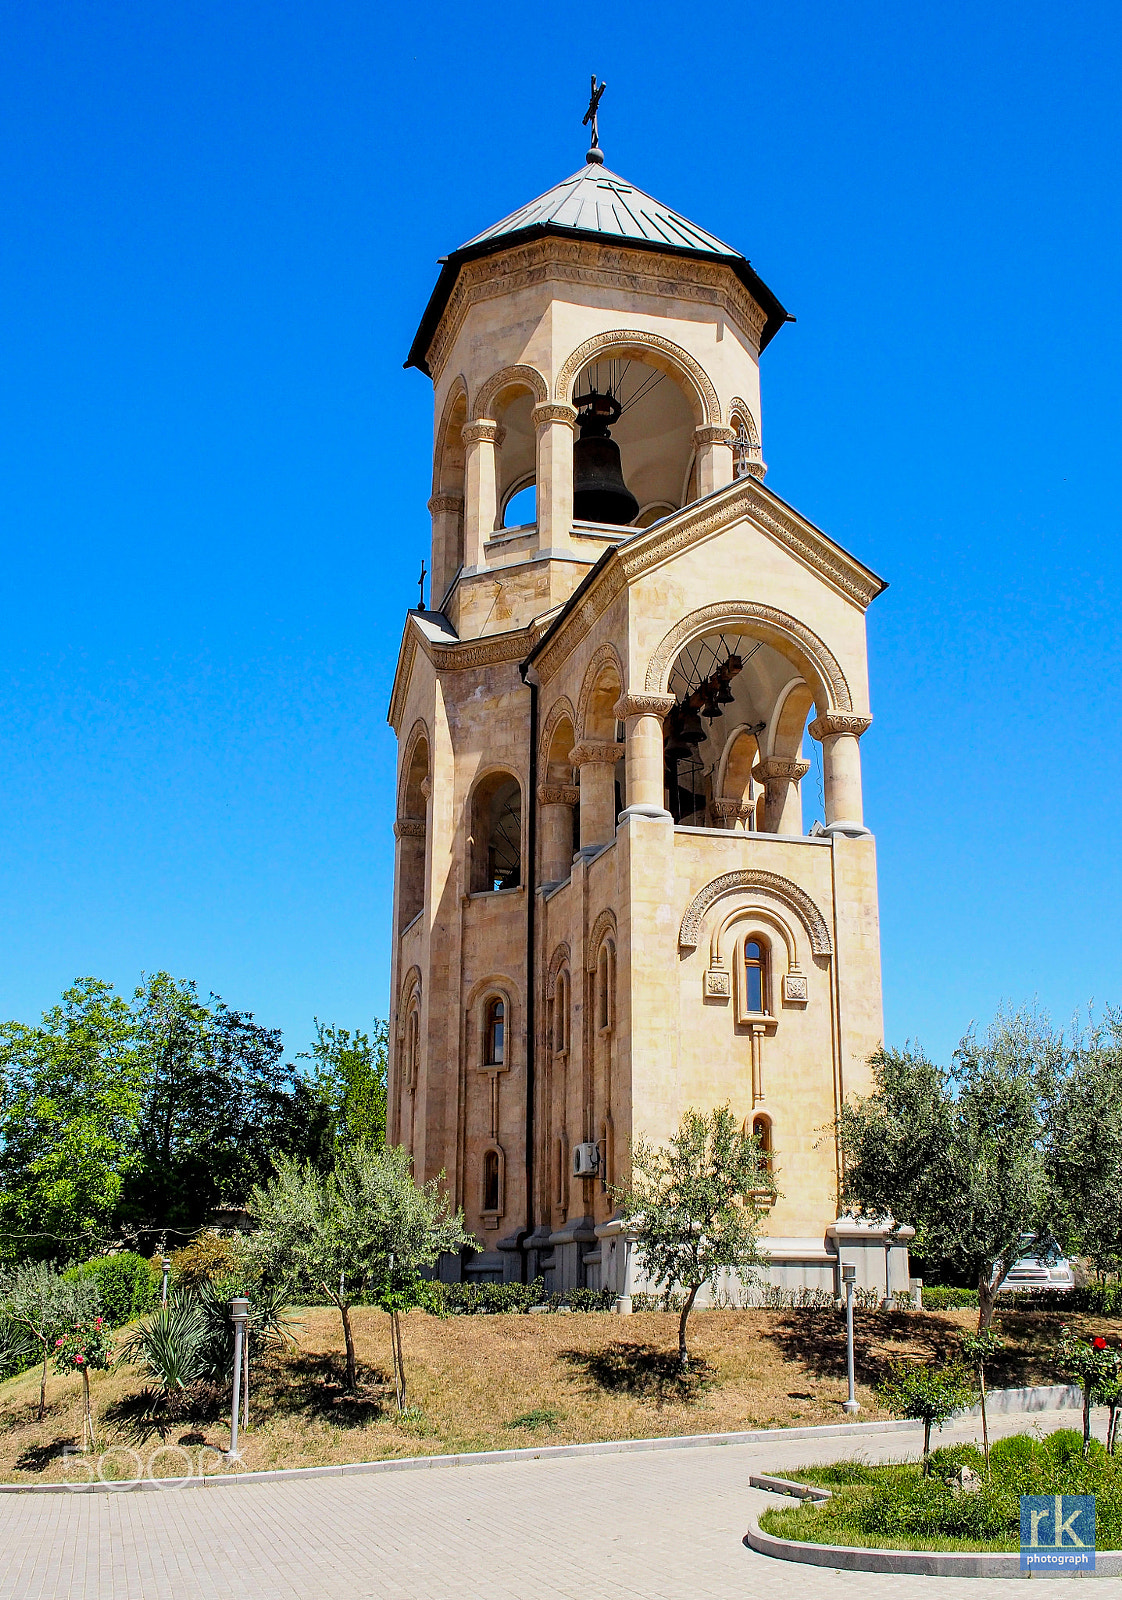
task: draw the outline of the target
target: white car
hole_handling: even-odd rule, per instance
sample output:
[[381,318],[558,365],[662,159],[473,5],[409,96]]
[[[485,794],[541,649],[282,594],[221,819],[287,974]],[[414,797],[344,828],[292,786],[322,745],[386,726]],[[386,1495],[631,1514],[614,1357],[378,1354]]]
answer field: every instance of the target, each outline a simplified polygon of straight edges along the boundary
[[1075,1286],[1075,1277],[1070,1261],[1058,1254],[1053,1257],[1049,1254],[1037,1255],[1028,1254],[1018,1258],[1011,1267],[998,1292],[1049,1290],[1055,1292],[1070,1292]]

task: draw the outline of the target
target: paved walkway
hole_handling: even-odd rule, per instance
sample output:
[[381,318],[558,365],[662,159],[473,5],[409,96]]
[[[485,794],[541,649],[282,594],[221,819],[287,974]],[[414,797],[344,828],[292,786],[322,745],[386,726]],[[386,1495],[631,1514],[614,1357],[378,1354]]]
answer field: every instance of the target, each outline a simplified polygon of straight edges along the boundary
[[[840,1438],[519,1462],[174,1492],[0,1497],[0,1600],[363,1600],[507,1600],[720,1600],[766,1594],[769,1600],[921,1600],[984,1600],[1009,1593],[1006,1580],[934,1579],[838,1572],[777,1561],[749,1552],[742,1543],[748,1514],[780,1502],[748,1487],[748,1474],[861,1453],[871,1460],[917,1454],[921,1435],[909,1433]],[[997,1419],[993,1435],[1030,1426],[1079,1425],[1077,1412]],[[1119,1579],[1099,1579],[1094,1593],[1118,1597]],[[973,1437],[977,1425],[970,1422],[952,1436]]]

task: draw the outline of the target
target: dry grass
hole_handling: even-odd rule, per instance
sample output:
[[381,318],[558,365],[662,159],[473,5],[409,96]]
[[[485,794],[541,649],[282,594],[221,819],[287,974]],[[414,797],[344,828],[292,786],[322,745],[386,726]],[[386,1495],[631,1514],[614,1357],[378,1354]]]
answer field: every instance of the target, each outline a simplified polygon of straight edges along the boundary
[[[402,1320],[411,1415],[397,1417],[391,1379],[388,1317],[370,1308],[353,1313],[361,1384],[356,1397],[344,1393],[340,1320],[334,1310],[311,1308],[296,1314],[302,1324],[297,1347],[254,1372],[250,1430],[244,1437],[244,1470],[318,1465],[404,1456],[838,1421],[846,1392],[844,1319],[835,1313],[713,1310],[695,1312],[690,1325],[694,1369],[684,1382],[676,1374],[676,1317],[670,1314],[452,1317],[441,1321],[418,1311]],[[0,1481],[55,1481],[86,1476],[62,1465],[62,1451],[81,1442],[80,1380],[50,1376],[46,1421],[37,1423],[38,1375],[31,1371],[0,1386]],[[155,1429],[138,1418],[139,1376],[130,1368],[93,1378],[101,1443],[135,1446],[144,1462],[161,1443],[184,1446],[195,1470],[221,1470],[216,1454],[228,1444],[228,1426],[215,1407]],[[858,1391],[865,1419],[884,1415],[871,1391],[890,1355],[931,1359],[954,1353],[960,1330],[976,1325],[976,1312],[872,1313],[858,1316]],[[1058,1381],[1049,1358],[1061,1315],[1016,1311],[1001,1317],[1009,1347],[991,1380],[994,1387]],[[123,1453],[102,1464],[105,1476],[135,1476],[136,1458]],[[1066,1318],[1083,1333],[1116,1332],[1116,1326],[1091,1317]],[[166,1453],[155,1466],[157,1476],[184,1470],[183,1454]]]

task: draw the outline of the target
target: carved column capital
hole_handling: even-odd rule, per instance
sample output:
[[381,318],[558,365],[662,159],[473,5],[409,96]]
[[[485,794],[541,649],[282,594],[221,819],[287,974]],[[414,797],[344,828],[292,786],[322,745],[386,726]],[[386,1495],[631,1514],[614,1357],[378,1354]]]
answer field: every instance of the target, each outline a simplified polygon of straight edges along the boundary
[[566,423],[575,431],[577,419],[575,407],[565,403],[541,403],[534,406],[531,412],[531,421],[535,430],[553,423]]
[[500,444],[505,436],[505,431],[498,422],[491,419],[481,419],[465,424],[461,431],[462,442],[467,446],[478,443]]
[[789,760],[772,756],[761,759],[753,769],[752,775],[756,780],[765,784],[769,782],[799,782],[810,769],[810,762],[802,759]]
[[667,715],[676,703],[675,697],[671,694],[628,693],[621,696],[613,708],[613,715],[620,720],[639,715],[650,714],[663,718]]
[[556,804],[561,804],[572,807],[579,803],[580,795],[579,787],[572,785],[559,785],[543,784],[538,787],[537,794],[539,802],[543,805]]
[[718,444],[731,444],[735,437],[733,429],[719,425],[704,425],[695,428],[694,435],[695,445],[700,446]]
[[427,503],[430,514],[455,513],[462,511],[464,504],[463,496],[454,494],[434,494]]
[[712,810],[717,817],[730,822],[745,821],[750,817],[754,809],[752,803],[747,801],[740,801],[730,798],[718,798],[712,802]]
[[808,731],[814,739],[821,741],[830,736],[841,734],[850,734],[859,739],[872,723],[872,716],[853,712],[831,712],[820,716],[808,725]]
[[420,819],[403,818],[395,821],[394,828],[395,837],[399,839],[406,838],[424,838],[426,833],[426,825],[424,820]]
[[625,746],[614,742],[589,740],[584,740],[575,745],[570,753],[570,761],[574,767],[599,764],[613,764],[625,755]]

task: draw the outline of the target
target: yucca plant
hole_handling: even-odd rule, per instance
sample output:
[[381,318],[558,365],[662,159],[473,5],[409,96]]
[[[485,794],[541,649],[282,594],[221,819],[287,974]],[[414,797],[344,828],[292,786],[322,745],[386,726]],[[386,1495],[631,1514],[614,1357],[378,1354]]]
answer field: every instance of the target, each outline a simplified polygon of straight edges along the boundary
[[192,1384],[207,1376],[207,1321],[195,1296],[188,1294],[176,1294],[148,1318],[142,1321],[123,1343],[117,1362],[137,1366],[157,1381],[166,1395],[186,1391]]

